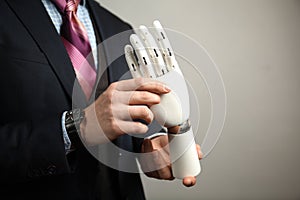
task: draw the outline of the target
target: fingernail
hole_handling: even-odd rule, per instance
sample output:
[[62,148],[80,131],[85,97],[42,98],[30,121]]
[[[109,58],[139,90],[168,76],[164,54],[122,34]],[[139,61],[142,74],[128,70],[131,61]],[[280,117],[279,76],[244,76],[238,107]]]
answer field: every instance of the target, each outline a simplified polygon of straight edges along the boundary
[[164,85],[164,89],[166,92],[170,92],[171,90],[171,88],[166,85]]

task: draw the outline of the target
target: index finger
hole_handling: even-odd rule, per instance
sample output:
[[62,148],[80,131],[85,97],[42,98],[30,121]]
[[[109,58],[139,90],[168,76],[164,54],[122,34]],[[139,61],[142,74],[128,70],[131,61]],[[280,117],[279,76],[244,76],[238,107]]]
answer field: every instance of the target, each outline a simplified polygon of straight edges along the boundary
[[116,84],[116,89],[120,91],[137,91],[135,90],[142,91],[146,91],[158,94],[164,94],[170,92],[171,90],[167,85],[161,82],[151,79],[140,78],[136,78],[136,79],[123,80],[115,83],[113,84]]

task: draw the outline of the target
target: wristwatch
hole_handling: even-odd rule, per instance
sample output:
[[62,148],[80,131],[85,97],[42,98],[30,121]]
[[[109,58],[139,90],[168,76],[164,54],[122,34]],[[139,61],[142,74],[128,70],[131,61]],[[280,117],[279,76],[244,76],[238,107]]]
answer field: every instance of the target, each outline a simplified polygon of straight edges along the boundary
[[85,114],[83,110],[79,108],[68,111],[67,110],[65,117],[65,127],[69,138],[71,142],[71,149],[76,148],[77,148],[83,145],[81,140],[80,137],[80,125],[83,120],[84,120],[85,116]]

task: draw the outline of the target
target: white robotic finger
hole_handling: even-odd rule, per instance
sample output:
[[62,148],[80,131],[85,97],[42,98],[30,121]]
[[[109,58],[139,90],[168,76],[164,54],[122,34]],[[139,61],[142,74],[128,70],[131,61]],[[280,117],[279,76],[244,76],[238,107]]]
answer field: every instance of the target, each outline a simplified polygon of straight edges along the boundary
[[126,45],[124,49],[125,53],[125,57],[131,73],[134,79],[135,78],[142,77],[142,74],[139,67],[134,54],[134,51],[131,45]]
[[167,70],[163,57],[155,40],[151,33],[149,31],[147,27],[142,25],[139,29],[138,32],[140,37],[144,43],[144,44],[147,48],[148,54],[150,55],[151,61],[154,64],[155,70],[157,77],[164,75],[167,71]]
[[155,78],[156,76],[155,72],[154,72],[152,63],[151,62],[148,54],[146,50],[138,36],[136,34],[132,34],[130,37],[130,41],[135,51],[136,55],[138,59],[138,63],[143,77],[148,78]]
[[168,56],[172,56],[173,52],[171,45],[167,37],[167,35],[163,28],[161,24],[158,20],[155,20],[153,23],[154,28],[155,32],[156,39],[160,42],[161,47],[163,47],[163,51],[164,53],[170,55]]
[[160,47],[163,53],[165,62],[169,71],[171,70],[175,70],[179,73],[182,74],[182,73],[177,62],[175,58],[175,55],[173,50],[166,33],[161,24],[158,20],[155,20],[153,23],[156,40],[157,40]]

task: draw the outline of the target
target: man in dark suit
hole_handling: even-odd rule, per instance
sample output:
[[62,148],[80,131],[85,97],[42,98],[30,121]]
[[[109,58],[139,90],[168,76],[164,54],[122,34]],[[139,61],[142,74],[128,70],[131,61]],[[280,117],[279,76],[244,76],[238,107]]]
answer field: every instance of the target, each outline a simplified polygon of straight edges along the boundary
[[[0,0],[0,82],[1,94],[0,105],[2,106],[0,120],[0,199],[136,199],[145,199],[139,174],[123,172],[109,167],[96,160],[85,147],[100,145],[107,143],[107,138],[123,149],[130,151],[140,151],[143,140],[132,137],[124,133],[145,134],[149,128],[143,123],[122,119],[122,112],[127,112],[132,105],[151,105],[159,102],[159,94],[170,92],[161,84],[154,81],[142,87],[143,80],[128,80],[118,81],[128,70],[124,57],[109,61],[112,54],[123,51],[123,46],[127,45],[131,27],[91,0],[86,1],[84,7],[88,10],[93,26],[95,37],[98,44],[119,33],[128,31],[125,36],[112,46],[103,44],[96,58],[99,63],[98,70],[97,83],[93,91],[94,100],[86,101],[80,86],[77,82],[76,75],[65,47],[53,24],[53,19],[45,7],[46,0],[42,1],[38,0],[27,1],[21,0]],[[80,134],[68,133],[67,120],[71,120],[75,124],[72,114],[75,107],[82,118],[78,126]],[[152,122],[153,116],[144,113],[149,112],[147,106],[141,106],[141,109],[132,109],[131,115],[135,119],[140,119],[148,123]],[[127,98],[129,93],[132,97],[123,109],[118,110],[120,119],[109,114],[118,106],[113,104],[113,96],[117,94],[117,99]],[[147,174],[152,177],[164,179],[173,179],[170,168],[166,167],[161,171]],[[64,133],[67,128],[67,138],[71,140],[72,148],[66,148],[66,139]],[[195,178],[187,179],[186,185],[195,185]],[[70,119],[62,118],[64,112],[68,112]],[[100,125],[101,131],[94,125]],[[74,96],[74,87],[77,91]]]

